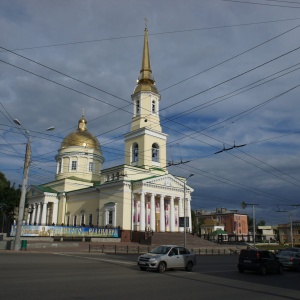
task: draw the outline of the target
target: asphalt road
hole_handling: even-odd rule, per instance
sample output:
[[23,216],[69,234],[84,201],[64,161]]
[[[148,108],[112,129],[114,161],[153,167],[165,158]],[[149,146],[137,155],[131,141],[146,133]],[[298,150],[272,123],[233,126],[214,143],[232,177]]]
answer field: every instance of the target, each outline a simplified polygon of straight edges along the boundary
[[199,256],[193,272],[188,272],[181,270],[171,270],[161,274],[152,271],[146,272],[140,271],[136,264],[137,255],[121,255],[56,253],[2,252],[0,256],[0,298],[5,300],[66,299],[120,299],[124,300],[143,299],[197,299],[201,298],[210,299],[268,300],[285,299],[300,299],[300,273],[286,271],[283,275],[271,274],[264,276],[249,272],[240,275],[236,268],[238,256]]

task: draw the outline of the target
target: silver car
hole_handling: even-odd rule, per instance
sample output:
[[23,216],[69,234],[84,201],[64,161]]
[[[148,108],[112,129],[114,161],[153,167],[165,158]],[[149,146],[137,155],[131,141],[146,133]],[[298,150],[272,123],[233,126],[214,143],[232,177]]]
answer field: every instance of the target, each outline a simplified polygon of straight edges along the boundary
[[282,264],[284,268],[296,270],[296,271],[300,272],[300,252],[291,251],[287,251],[283,250],[277,254],[277,256]]
[[142,255],[138,257],[137,263],[141,270],[145,270],[150,269],[156,270],[161,273],[167,269],[176,268],[183,268],[188,272],[192,271],[194,265],[196,265],[196,255],[192,253],[187,249],[183,247],[174,245],[162,245],[155,248],[148,253]]

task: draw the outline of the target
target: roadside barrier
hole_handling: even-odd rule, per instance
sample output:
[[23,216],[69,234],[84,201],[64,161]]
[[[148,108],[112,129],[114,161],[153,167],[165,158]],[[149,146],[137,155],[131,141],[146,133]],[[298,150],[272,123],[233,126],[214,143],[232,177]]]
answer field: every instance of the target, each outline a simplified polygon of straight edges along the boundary
[[[111,253],[118,254],[116,253],[125,254],[141,254],[149,252],[150,250],[154,248],[154,246],[150,247],[142,246],[125,246],[98,244],[89,244],[89,252],[107,253]],[[225,248],[199,248],[193,249],[195,248],[190,248],[190,251],[198,255],[235,255],[239,254],[239,250],[235,249]]]

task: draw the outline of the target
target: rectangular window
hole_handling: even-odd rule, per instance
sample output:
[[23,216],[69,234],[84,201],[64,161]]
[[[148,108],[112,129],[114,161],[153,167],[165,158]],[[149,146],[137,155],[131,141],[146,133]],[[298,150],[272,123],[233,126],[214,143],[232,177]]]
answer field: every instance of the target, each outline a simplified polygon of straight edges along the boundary
[[77,224],[77,216],[74,216],[73,221],[73,226],[76,226]]
[[93,162],[89,162],[89,172],[93,172]]
[[113,217],[113,211],[109,211],[108,220],[108,224],[111,225],[114,223],[112,222],[113,220],[112,221]]
[[92,214],[89,214],[89,226],[93,225],[92,220]]
[[70,226],[70,216],[67,216],[67,226]]
[[77,170],[77,161],[72,161],[71,166],[71,170]]
[[85,224],[85,216],[83,215],[81,215],[81,226],[84,226]]

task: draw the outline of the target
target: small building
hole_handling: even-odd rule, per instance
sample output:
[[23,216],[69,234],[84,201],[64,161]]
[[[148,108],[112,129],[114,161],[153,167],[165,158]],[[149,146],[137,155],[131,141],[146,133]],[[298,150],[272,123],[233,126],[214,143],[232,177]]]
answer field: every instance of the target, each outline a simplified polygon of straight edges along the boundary
[[292,244],[291,241],[293,241],[293,244],[296,245],[300,245],[300,220],[294,220],[296,221],[292,221],[292,223],[284,224],[279,224],[278,227],[278,234],[279,242],[282,244]]
[[257,235],[260,236],[261,241],[264,242],[273,242],[278,240],[277,237],[277,226],[257,226]]
[[216,211],[209,212],[202,210],[196,210],[195,216],[197,224],[200,224],[201,228],[207,219],[213,219],[218,221],[219,223],[224,225],[224,229],[228,234],[233,235],[248,235],[248,215],[247,215],[236,210],[228,210],[225,208],[216,208]]
[[216,231],[219,230],[224,230],[224,225],[219,222],[218,220],[214,219],[205,219],[204,223],[201,226],[201,235],[207,234],[211,234]]

